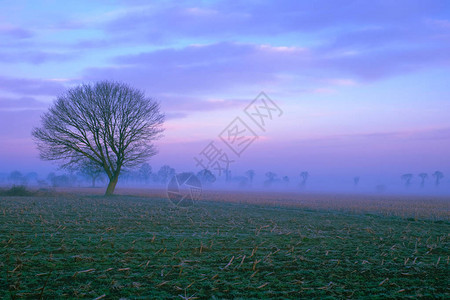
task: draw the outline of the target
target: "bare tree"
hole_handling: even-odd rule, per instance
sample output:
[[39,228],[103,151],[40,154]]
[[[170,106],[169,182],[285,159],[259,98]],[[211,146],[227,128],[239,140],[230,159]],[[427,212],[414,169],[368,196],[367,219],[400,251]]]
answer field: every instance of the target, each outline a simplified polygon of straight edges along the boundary
[[231,170],[227,169],[225,171],[224,169],[225,175],[225,180],[226,182],[230,182],[232,178],[232,175]]
[[216,177],[211,171],[207,169],[202,169],[204,170],[199,171],[196,176],[204,185],[210,185],[216,181]]
[[103,167],[98,164],[94,161],[87,158],[83,159],[75,166],[78,171],[84,176],[90,179],[92,183],[92,187],[96,188],[96,181],[100,179],[102,181],[104,181],[104,177],[101,176],[105,174]]
[[269,171],[270,172],[265,173],[265,175],[267,178],[264,182],[264,186],[266,187],[270,187],[273,183],[277,181],[277,174],[273,172]]
[[249,179],[251,185],[253,184],[253,180],[255,175],[255,171],[251,169],[249,171],[248,169],[245,173],[245,174]]
[[27,183],[27,179],[23,176],[21,172],[17,171],[12,171],[8,177],[8,180],[14,185],[26,185]]
[[435,182],[436,186],[439,186],[440,182],[444,176],[442,172],[438,171],[436,171],[431,175],[435,178]]
[[163,165],[159,170],[157,174],[158,178],[159,181],[164,184],[167,184],[172,177],[176,175],[176,170],[168,165]]
[[413,174],[407,173],[409,174],[403,174],[401,177],[402,180],[405,181],[405,186],[408,187],[410,186],[411,181],[413,177]]
[[87,158],[103,168],[109,179],[109,183],[104,195],[112,195],[116,186],[122,167],[134,167],[145,162],[149,158],[157,153],[152,141],[160,137],[163,130],[164,115],[160,111],[159,104],[151,99],[146,97],[142,91],[132,88],[126,84],[115,82],[103,81],[93,84],[85,84],[68,90],[62,95],[58,97],[48,112],[41,117],[42,126],[33,129],[32,134],[37,144],[41,159],[52,161],[60,161],[63,167],[77,165],[81,159]]
[[144,180],[145,183],[147,184],[149,181],[151,177],[152,173],[152,167],[147,163],[145,163],[141,165],[139,169],[139,177]]
[[306,184],[306,182],[309,177],[309,172],[305,171],[301,172],[300,176],[302,180],[301,181],[300,186],[305,186]]
[[425,184],[425,180],[428,178],[428,174],[426,173],[421,173],[417,175],[421,178],[421,187],[424,187]]

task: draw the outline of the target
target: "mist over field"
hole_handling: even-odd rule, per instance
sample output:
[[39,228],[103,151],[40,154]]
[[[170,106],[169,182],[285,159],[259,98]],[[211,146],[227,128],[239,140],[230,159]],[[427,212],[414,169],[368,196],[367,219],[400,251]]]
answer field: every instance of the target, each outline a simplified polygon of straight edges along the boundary
[[450,298],[449,276],[450,250],[450,2],[441,0],[359,1],[348,0],[328,1],[155,1],[123,0],[111,1],[1,0],[0,5],[0,299],[175,299],[347,298]]
[[[380,176],[372,175],[360,176],[345,176],[321,174],[310,175],[304,185],[299,174],[290,176],[278,173],[274,179],[270,179],[266,176],[267,172],[261,174],[255,173],[251,183],[245,171],[232,177],[228,180],[220,177],[211,182],[202,178],[201,183],[202,189],[209,190],[276,192],[274,191],[303,194],[315,193],[336,194],[390,195],[445,196],[450,195],[450,186],[444,182],[438,186],[432,178],[427,178],[423,186],[421,178],[416,174],[408,186],[400,175]],[[56,170],[56,172],[38,174],[34,172],[24,173],[17,171],[9,173],[0,173],[0,182],[2,186],[7,187],[14,185],[25,185],[33,189],[46,188],[89,188],[93,187],[92,178],[82,174],[72,174]],[[157,177],[157,171],[146,179],[137,169],[129,172],[123,172],[117,187],[125,189],[133,188],[144,189],[166,189],[171,176],[163,180]],[[101,175],[96,179],[95,188],[102,190],[106,188],[107,182],[105,175]],[[175,171],[172,176],[177,173],[186,173],[199,174],[188,170]],[[18,173],[22,174],[18,178],[12,179]],[[359,177],[359,182],[355,184],[355,177]]]
[[[432,174],[436,171],[444,173],[438,193],[447,193],[450,185],[450,149],[449,96],[448,5],[445,1],[379,2],[368,5],[359,5],[350,1],[307,3],[294,1],[226,4],[221,2],[176,4],[171,2],[148,5],[138,2],[93,3],[71,2],[64,4],[55,1],[42,5],[35,1],[20,4],[13,1],[3,1],[0,33],[2,37],[0,87],[0,170],[3,184],[11,184],[5,178],[16,170],[22,173],[37,172],[43,181],[52,172],[61,173],[57,164],[41,161],[30,131],[39,125],[40,117],[63,91],[80,84],[104,80],[122,81],[144,91],[147,96],[160,102],[162,112],[166,115],[164,138],[154,142],[160,152],[148,161],[156,173],[162,165],[169,165],[179,172],[199,172],[202,168],[193,160],[212,140],[233,162],[228,166],[234,176],[243,176],[248,169],[255,169],[258,183],[264,182],[266,172],[274,172],[280,178],[288,175],[292,187],[301,181],[300,172],[310,172],[307,188],[312,190],[351,191],[354,177],[361,177],[360,188],[370,193],[383,185],[387,191],[402,192],[402,174],[415,175],[406,193],[428,191],[434,194]],[[238,116],[258,138],[238,156],[218,137]],[[259,96],[262,91],[277,106],[276,110],[258,110],[267,119],[263,128],[246,114],[246,108]],[[418,189],[420,172],[428,173],[425,189]],[[215,176],[224,181],[224,176],[215,171]]]

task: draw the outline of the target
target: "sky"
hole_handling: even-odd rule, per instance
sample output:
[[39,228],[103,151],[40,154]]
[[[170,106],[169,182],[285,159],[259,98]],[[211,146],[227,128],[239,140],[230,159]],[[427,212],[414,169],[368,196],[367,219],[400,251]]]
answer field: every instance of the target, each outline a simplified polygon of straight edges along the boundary
[[[145,91],[146,95],[158,101],[167,118],[164,137],[156,143],[160,153],[149,160],[154,169],[168,163],[179,171],[199,169],[196,160],[211,143],[231,160],[230,168],[234,174],[241,174],[249,168],[260,174],[270,171],[296,179],[301,171],[308,170],[312,178],[352,178],[356,176],[371,178],[374,184],[388,179],[399,180],[400,174],[441,171],[450,178],[450,3],[446,1],[116,1],[0,1],[0,173],[14,170],[48,172],[56,168],[55,164],[41,161],[31,136],[32,127],[39,126],[40,118],[60,93],[79,84],[105,80],[122,81]],[[224,137],[233,126],[237,117],[255,138],[238,156]],[[261,103],[261,95],[269,105],[259,109],[269,114],[262,129],[246,112]]]

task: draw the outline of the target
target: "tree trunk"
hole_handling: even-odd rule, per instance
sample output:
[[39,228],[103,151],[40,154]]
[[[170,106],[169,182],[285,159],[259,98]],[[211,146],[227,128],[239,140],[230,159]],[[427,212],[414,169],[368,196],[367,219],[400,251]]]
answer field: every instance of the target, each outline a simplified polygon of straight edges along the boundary
[[113,175],[113,177],[111,178],[105,193],[105,196],[111,196],[114,192],[116,185],[118,181],[118,175]]
[[92,187],[95,188],[95,185],[96,177],[93,176],[92,179]]

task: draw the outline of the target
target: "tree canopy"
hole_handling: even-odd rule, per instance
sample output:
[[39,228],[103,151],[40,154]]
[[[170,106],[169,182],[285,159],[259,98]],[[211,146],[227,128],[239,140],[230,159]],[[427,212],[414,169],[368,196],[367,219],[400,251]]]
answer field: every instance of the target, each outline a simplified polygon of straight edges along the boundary
[[163,131],[164,115],[160,111],[159,103],[145,96],[144,92],[133,88],[126,84],[117,82],[102,81],[92,84],[85,84],[69,89],[57,99],[45,114],[41,116],[41,126],[33,129],[32,134],[37,144],[41,159],[60,162],[62,167],[70,167],[78,164],[86,158],[103,168],[109,179],[109,183],[105,195],[112,195],[123,167],[134,167],[140,165],[157,153],[153,140],[160,138]]

